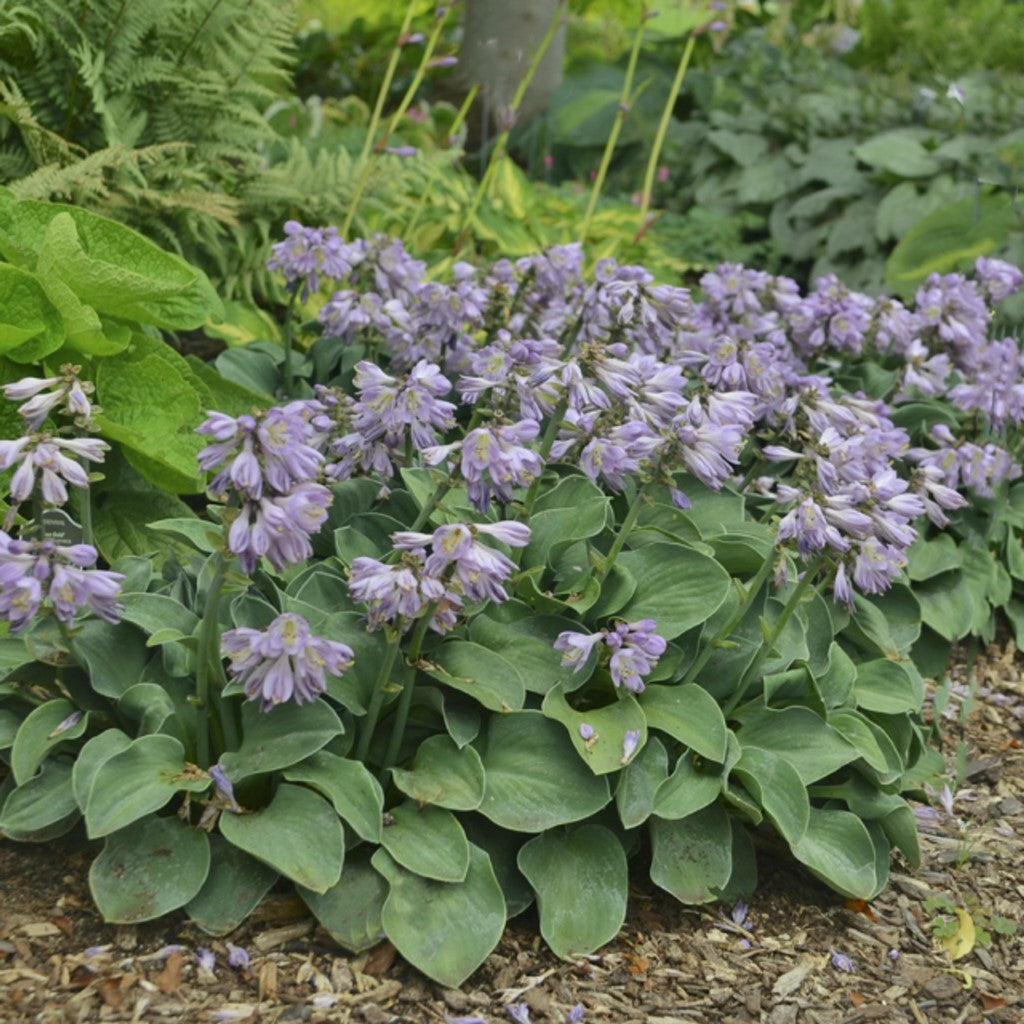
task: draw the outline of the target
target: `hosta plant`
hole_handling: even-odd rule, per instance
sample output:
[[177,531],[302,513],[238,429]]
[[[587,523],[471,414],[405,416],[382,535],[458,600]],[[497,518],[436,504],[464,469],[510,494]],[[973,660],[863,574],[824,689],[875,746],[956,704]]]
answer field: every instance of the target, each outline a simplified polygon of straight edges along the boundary
[[[756,847],[776,846],[846,897],[870,898],[885,886],[892,849],[917,863],[915,820],[906,800],[942,767],[922,720],[921,605],[910,584],[924,529],[949,523],[973,488],[997,488],[1018,473],[1009,444],[1016,415],[996,419],[943,389],[984,381],[980,311],[1020,281],[1007,264],[983,264],[977,282],[940,280],[911,308],[843,293],[829,280],[805,297],[787,280],[727,265],[703,279],[704,301],[609,259],[585,277],[578,245],[484,267],[458,262],[447,280],[435,279],[393,239],[354,240],[292,224],[271,260],[293,293],[334,285],[315,322],[320,336],[282,375],[267,351],[236,349],[223,370],[296,395],[237,413],[210,409],[195,419],[208,502],[203,516],[162,518],[148,525],[176,544],[159,569],[142,553],[97,570],[95,549],[54,536],[48,524],[69,489],[86,490],[82,471],[38,461],[42,406],[51,440],[79,428],[88,391],[74,370],[9,387],[25,429],[1,449],[16,478],[23,528],[0,536],[0,608],[11,633],[0,645],[0,750],[7,764],[0,827],[12,839],[40,841],[79,827],[99,848],[89,879],[99,909],[108,921],[139,922],[179,908],[214,935],[232,931],[275,884],[291,883],[337,943],[356,951],[388,937],[408,960],[442,984],[461,984],[495,946],[507,919],[536,902],[542,936],[560,957],[590,952],[614,937],[625,917],[631,869],[690,905],[737,897],[756,887]],[[944,414],[953,425],[915,446],[909,432]],[[1004,447],[978,436],[978,423],[1005,425]]]

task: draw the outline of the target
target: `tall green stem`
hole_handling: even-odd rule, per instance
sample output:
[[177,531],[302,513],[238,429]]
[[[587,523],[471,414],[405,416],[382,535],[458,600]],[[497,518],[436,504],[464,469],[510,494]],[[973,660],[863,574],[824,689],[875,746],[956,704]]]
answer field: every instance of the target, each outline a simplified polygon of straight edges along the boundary
[[294,311],[300,287],[297,281],[292,287],[286,309],[283,328],[285,349],[282,374],[283,378],[283,389],[284,397],[289,400],[292,396],[293,378],[293,331],[292,327]]
[[647,12],[645,11],[636,32],[624,79],[617,113],[607,140],[579,233],[580,240],[585,244],[591,219],[597,204],[622,126],[629,110],[636,97],[631,95],[632,84],[647,20]]
[[[568,407],[568,398],[563,396],[553,411],[547,423],[538,452],[542,464],[545,464],[549,456],[558,432]],[[541,477],[537,476],[532,482],[528,490],[524,503],[522,518],[528,521],[535,503],[540,484]]]
[[[505,154],[511,129],[510,124],[502,130],[495,141],[488,163],[477,190],[465,214],[459,239],[456,241],[455,254],[460,250],[469,231],[474,216],[489,188],[498,166]],[[565,15],[566,6],[563,2],[559,4],[546,34],[533,56],[531,63],[519,84],[513,98],[508,119],[513,123],[524,96],[557,32],[560,23]]]
[[646,486],[639,489],[620,527],[597,575],[598,579],[602,579],[608,575],[636,523],[646,498]]
[[[91,500],[91,488],[87,486],[79,492],[79,517],[81,522],[83,543],[93,546],[93,530]],[[84,459],[78,459],[87,476],[90,472],[89,463]]]
[[680,60],[661,119],[646,169],[641,197],[640,220],[640,232],[645,230],[655,175],[668,127],[677,98],[695,46],[695,35],[691,32]]
[[723,641],[727,640],[746,614],[752,602],[758,595],[773,566],[774,558],[774,550],[766,556],[760,568],[744,589],[744,595],[734,613],[711,641],[707,644],[687,671],[679,685],[693,682]]
[[424,637],[435,609],[433,602],[423,612],[417,622],[411,638],[407,662],[413,668],[413,674],[404,687],[396,710],[391,734],[383,762],[384,770],[388,769],[395,763],[404,736],[415,685],[415,674]]
[[385,696],[385,689],[389,682],[401,641],[403,622],[400,616],[395,624],[393,633],[390,637],[385,655],[380,667],[365,720],[362,726],[355,754],[356,759],[361,762],[365,761],[380,714]]
[[744,673],[732,696],[723,709],[723,715],[727,718],[743,699],[752,682],[756,679],[765,661],[789,620],[807,593],[813,586],[818,573],[826,560],[826,555],[820,554],[812,561],[795,587],[772,629],[770,638],[765,636],[754,658]]
[[213,575],[208,589],[199,636],[196,671],[196,704],[199,711],[199,723],[196,742],[196,755],[199,766],[204,768],[210,764],[210,751],[209,746],[211,722],[210,680],[214,662],[220,658],[219,643],[218,616],[220,598],[226,576],[228,561],[222,551],[218,551],[215,558]]

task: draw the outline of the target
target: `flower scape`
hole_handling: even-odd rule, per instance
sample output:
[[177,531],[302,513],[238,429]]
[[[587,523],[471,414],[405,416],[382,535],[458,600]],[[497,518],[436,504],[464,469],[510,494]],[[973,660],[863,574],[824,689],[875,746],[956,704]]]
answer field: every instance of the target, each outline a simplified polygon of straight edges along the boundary
[[[943,770],[923,715],[924,679],[964,635],[990,636],[997,609],[1014,618],[1024,511],[1018,459],[1024,396],[1018,340],[990,336],[994,306],[1021,286],[1020,270],[982,257],[972,276],[931,274],[911,302],[865,296],[826,276],[805,296],[791,280],[728,263],[701,277],[699,292],[657,282],[645,268],[602,259],[588,272],[581,245],[433,274],[392,237],[344,240],[336,230],[289,223],[268,264],[307,316],[275,395],[260,395],[227,372],[226,403],[195,424],[201,496],[146,525],[165,551],[113,544],[104,502],[90,507],[97,468],[120,442],[76,367],[6,385],[25,432],[0,444],[11,504],[0,542],[0,614],[8,623],[2,705],[12,719],[0,827],[13,840],[41,841],[80,826],[101,847],[89,879],[105,918],[130,923],[181,909],[212,935],[230,933],[280,879],[289,880],[338,944],[358,952],[387,937],[410,962],[443,985],[460,985],[496,945],[507,919],[536,899],[542,936],[558,956],[591,952],[615,936],[625,919],[630,873],[648,864],[652,882],[684,903],[741,902],[758,884],[752,829],[772,830],[794,860],[850,900],[870,899],[886,885],[891,851],[917,862],[916,818],[907,801]],[[56,536],[52,513],[76,515],[83,537]],[[151,900],[117,881],[126,865],[151,888]],[[602,879],[583,906],[574,879]],[[836,972],[857,970],[848,956],[832,951]],[[230,946],[232,967],[246,967],[245,950]]]

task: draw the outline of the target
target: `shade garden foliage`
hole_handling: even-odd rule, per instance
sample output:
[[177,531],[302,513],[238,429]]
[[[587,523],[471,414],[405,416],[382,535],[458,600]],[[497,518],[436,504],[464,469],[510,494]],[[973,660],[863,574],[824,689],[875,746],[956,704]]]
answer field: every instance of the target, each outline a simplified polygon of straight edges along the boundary
[[[1020,344],[1000,327],[1023,274],[986,250],[967,272],[930,272],[897,298],[865,295],[826,273],[811,286],[733,262],[707,269],[692,290],[673,283],[671,251],[653,272],[595,244],[500,245],[530,187],[508,161],[494,161],[493,192],[508,204],[442,225],[422,249],[449,251],[429,266],[409,240],[287,220],[259,273],[274,276],[280,339],[247,340],[224,326],[222,296],[204,271],[126,225],[92,211],[0,189],[0,462],[6,497],[0,540],[0,832],[12,841],[43,842],[77,831],[95,849],[89,887],[105,920],[133,924],[180,910],[209,935],[230,934],[275,886],[292,886],[337,944],[357,953],[387,937],[410,963],[445,986],[462,984],[497,944],[507,920],[534,906],[544,941],[561,958],[592,952],[617,935],[627,912],[630,879],[642,877],[691,906],[738,899],[756,889],[760,851],[788,857],[844,897],[869,900],[885,887],[894,851],[913,867],[920,860],[913,809],[944,769],[925,704],[926,680],[942,676],[954,642],[992,638],[1001,621],[1024,643],[1024,485],[1019,464],[1024,398]],[[210,362],[178,350],[203,329],[233,341]],[[439,190],[459,177],[428,162],[408,170]]]

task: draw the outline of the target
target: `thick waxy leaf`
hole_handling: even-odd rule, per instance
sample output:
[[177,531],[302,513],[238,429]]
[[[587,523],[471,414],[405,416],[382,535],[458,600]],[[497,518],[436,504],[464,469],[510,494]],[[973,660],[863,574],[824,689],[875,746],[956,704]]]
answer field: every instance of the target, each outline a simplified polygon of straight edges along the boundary
[[429,977],[445,986],[456,987],[462,984],[484,960],[500,939],[505,923],[505,900],[486,853],[471,845],[469,869],[463,882],[447,883],[432,881],[405,870],[382,848],[372,858],[373,867],[388,881],[389,891],[381,915],[384,932],[405,959]]
[[571,667],[563,665],[560,653],[552,645],[561,631],[578,629],[578,624],[569,619],[537,614],[519,602],[510,602],[527,611],[525,616],[512,620],[494,618],[498,608],[488,608],[488,613],[477,616],[470,625],[470,636],[472,641],[500,655],[512,664],[518,672],[528,692],[544,694],[559,681],[568,692],[585,681],[585,673],[574,674]]
[[662,742],[656,737],[649,737],[642,749],[622,771],[615,794],[615,802],[623,826],[629,830],[647,820],[654,809],[656,794],[668,775],[668,755]]
[[61,829],[56,834],[66,830],[79,816],[71,781],[72,768],[69,763],[51,760],[44,763],[41,771],[13,790],[0,808],[0,832],[13,839],[38,841],[50,837],[52,828],[59,825]]
[[822,778],[859,757],[857,750],[808,707],[792,706],[782,710],[754,707],[737,716],[742,724],[736,732],[743,748],[756,747],[781,756],[794,767],[805,785]]
[[[638,734],[638,741],[634,749],[641,749],[647,738],[647,722],[643,712],[632,695],[625,696],[604,707],[585,711],[577,711],[568,704],[559,685],[549,691],[543,702],[542,711],[545,716],[559,722],[565,727],[569,737],[580,756],[595,775],[602,775],[617,771],[629,762],[624,746],[627,732]],[[580,731],[582,726],[589,726],[589,739],[584,739]]]
[[609,498],[586,477],[580,475],[566,476],[552,490],[538,496],[530,520],[531,534],[530,543],[524,554],[522,565],[528,567],[549,564],[553,551],[574,542],[596,536],[605,528],[610,508]]
[[246,702],[242,707],[242,728],[244,738],[240,749],[222,754],[219,763],[235,783],[250,776],[290,768],[319,750],[345,730],[336,712],[322,699],[301,706],[291,702],[279,704],[267,712],[260,711],[258,702]]
[[680,685],[648,685],[638,699],[649,726],[664,732],[711,760],[722,763],[725,759],[727,736],[726,723],[717,701],[702,687],[697,684]]
[[897,582],[886,593],[868,598],[860,594],[855,595],[856,611],[843,631],[857,646],[866,651],[896,659],[905,657],[920,634],[921,614],[920,606],[911,589]]
[[867,829],[859,817],[847,811],[811,808],[808,829],[798,843],[790,843],[793,854],[823,881],[838,892],[855,899],[872,899],[881,887],[877,879],[875,857],[875,848]]
[[239,926],[264,897],[278,877],[277,872],[229,843],[220,835],[214,834],[209,836],[211,859],[210,871],[199,893],[186,904],[185,909],[191,919],[202,931],[215,936],[225,935]]
[[72,778],[75,797],[80,810],[85,810],[96,774],[100,767],[115,754],[127,749],[132,743],[132,738],[118,729],[109,729],[89,739],[79,752],[74,764]]
[[124,624],[114,625],[97,619],[87,620],[77,627],[71,645],[76,660],[87,670],[92,687],[103,696],[118,699],[132,686],[141,681],[143,672],[150,653],[146,648],[143,636],[135,628]]
[[384,798],[380,785],[364,764],[321,750],[300,763],[284,771],[284,777],[289,781],[305,783],[329,799],[340,817],[363,839],[375,843],[380,842]]
[[469,867],[469,844],[458,821],[450,811],[430,805],[420,808],[408,801],[391,809],[382,834],[381,843],[395,861],[408,870],[427,878],[445,882],[460,882],[464,880]]
[[556,956],[590,953],[615,937],[624,922],[628,892],[628,874],[625,853],[614,833],[600,825],[586,824],[573,829],[549,831],[527,842],[518,853],[518,865],[536,893],[542,935]]
[[672,774],[661,784],[655,796],[653,812],[657,817],[669,820],[686,818],[713,803],[722,792],[723,778],[718,772],[710,773],[698,770],[690,753],[685,751],[680,757]]
[[920,537],[907,551],[908,562],[907,573],[910,579],[917,582],[929,579],[949,571],[959,569],[963,563],[963,553],[951,535],[945,533],[927,541]]
[[894,745],[886,733],[858,711],[836,711],[829,715],[829,724],[857,749],[869,768],[874,770],[881,784],[888,784],[896,781],[902,773],[903,763]]
[[389,888],[383,876],[373,868],[364,852],[360,850],[347,858],[340,880],[324,893],[320,894],[299,886],[298,893],[320,923],[340,946],[356,955],[377,944],[384,936],[381,914]]
[[538,833],[557,826],[589,817],[608,803],[610,795],[606,777],[594,775],[582,762],[562,727],[533,710],[493,718],[481,755],[485,772],[485,795],[479,811],[497,824],[514,831]]
[[183,746],[177,739],[164,735],[147,735],[134,740],[128,747],[105,760],[96,771],[85,806],[85,823],[90,838],[99,838],[117,831],[163,807],[180,791],[198,792],[208,788],[211,782],[206,775],[185,763]]
[[795,767],[781,755],[744,744],[741,758],[732,770],[750,794],[755,798],[779,833],[791,844],[799,841],[806,832],[809,820],[810,806],[806,787]]
[[122,596],[120,600],[122,607],[121,619],[140,627],[148,636],[163,630],[172,629],[183,637],[191,637],[199,623],[198,616],[177,601],[164,595],[152,593],[129,593]]
[[392,777],[397,788],[421,805],[432,804],[454,810],[475,810],[482,802],[484,791],[484,769],[477,751],[469,746],[459,747],[448,735],[435,735],[424,741],[418,749],[410,769],[392,769]]
[[443,644],[421,668],[430,677],[472,697],[490,710],[498,712],[522,709],[525,698],[524,681],[513,664],[494,652],[475,643],[451,639]]
[[894,130],[877,135],[854,148],[853,152],[859,160],[875,169],[883,170],[903,178],[928,177],[935,175],[940,167],[939,163],[909,131]]
[[344,837],[341,823],[331,805],[319,795],[306,788],[285,783],[279,786],[270,805],[255,814],[222,813],[218,823],[225,839],[297,883],[322,894],[339,880],[344,858]]
[[75,707],[65,699],[49,700],[35,708],[26,718],[18,730],[12,747],[10,764],[13,776],[18,784],[23,784],[29,780],[52,748],[63,741],[76,739],[84,733],[88,725],[87,716],[83,716],[69,728],[61,729],[62,724],[75,712]]
[[107,837],[103,850],[93,863],[89,873],[90,891],[105,921],[113,923],[135,923],[159,917],[189,902],[201,889],[209,871],[210,859],[209,836],[203,831],[186,825],[175,817],[163,818],[149,817]]
[[920,710],[924,697],[923,681],[912,662],[906,661],[895,662],[889,659],[876,659],[857,665],[857,675],[853,690],[858,706],[867,710],[890,714]]
[[622,552],[619,557],[623,565],[638,581],[637,592],[618,616],[628,621],[650,618],[658,622],[658,634],[670,640],[707,619],[725,600],[731,586],[729,574],[714,559],[679,544],[656,543],[634,550]]
[[713,901],[718,890],[727,884],[732,872],[732,833],[729,816],[720,804],[713,804],[687,818],[671,821],[651,818],[652,857],[651,880],[683,903],[698,904]]

